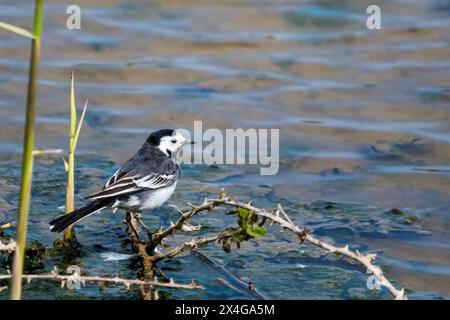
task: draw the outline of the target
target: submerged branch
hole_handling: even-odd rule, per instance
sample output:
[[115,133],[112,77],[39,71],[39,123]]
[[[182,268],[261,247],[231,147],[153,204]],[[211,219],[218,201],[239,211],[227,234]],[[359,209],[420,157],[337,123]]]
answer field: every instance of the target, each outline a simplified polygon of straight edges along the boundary
[[[244,282],[243,279],[239,279],[231,273],[223,266],[218,263],[204,254],[197,250],[192,250],[192,254],[211,266],[216,270],[222,273],[234,283],[232,284],[227,281],[222,278],[217,278],[218,282],[222,283],[223,285],[232,289],[240,293],[245,295],[249,295],[254,298],[261,300],[267,300],[269,299],[256,288],[251,280],[247,278],[247,282]],[[233,284],[235,284],[239,287],[235,287]]]

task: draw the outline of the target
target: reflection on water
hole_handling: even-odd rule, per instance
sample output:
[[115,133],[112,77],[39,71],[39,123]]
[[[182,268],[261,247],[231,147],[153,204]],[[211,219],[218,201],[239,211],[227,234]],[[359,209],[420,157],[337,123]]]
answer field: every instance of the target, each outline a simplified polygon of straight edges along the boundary
[[[89,97],[89,109],[80,141],[77,168],[77,202],[82,204],[82,196],[92,191],[128,157],[154,128],[171,127],[192,128],[194,120],[202,120],[204,128],[214,127],[219,129],[243,127],[280,128],[281,156],[280,174],[262,178],[253,167],[221,166],[217,168],[186,166],[182,182],[171,201],[182,204],[183,198],[193,202],[223,186],[244,199],[252,198],[259,206],[270,206],[279,201],[284,203],[296,220],[313,228],[319,236],[332,237],[338,243],[358,244],[358,249],[379,252],[388,276],[411,290],[411,298],[450,297],[449,176],[450,148],[450,72],[449,0],[381,2],[383,30],[370,31],[365,28],[365,11],[370,1],[287,1],[151,1],[77,1],[82,9],[82,29],[78,31],[65,29],[65,10],[70,1],[46,1],[36,140],[38,148],[65,148],[68,116],[69,72],[75,70],[79,98]],[[273,298],[389,298],[386,292],[367,291],[365,270],[348,262],[325,256],[308,245],[294,251],[291,237],[278,231],[229,255],[212,246],[203,250],[239,277],[250,276],[258,289]],[[27,41],[0,31],[0,214],[14,215],[16,208],[28,62]],[[130,253],[124,237],[120,214],[105,214],[86,220],[78,229],[85,252],[77,261],[87,273],[136,277],[131,261],[103,262],[99,254],[106,252]],[[47,231],[47,222],[63,203],[64,174],[61,160],[54,158],[38,158],[36,168],[29,237],[50,244],[54,236]],[[223,276],[214,270],[198,274],[194,270],[206,268],[195,257],[188,256],[165,263],[162,268],[179,281],[196,279],[208,288],[201,292],[167,292],[166,298],[246,298],[215,280]],[[137,293],[128,293],[120,288],[101,290],[94,285],[83,290],[53,293],[54,284],[40,283],[28,287],[25,296],[35,298],[135,298]],[[31,2],[5,0],[0,7],[0,20],[30,28],[33,9]],[[231,222],[220,215],[198,217],[207,233],[219,230]],[[146,218],[149,224],[169,223],[166,209],[162,208]],[[61,260],[57,255],[48,258],[41,267],[48,271]],[[399,208],[402,215],[389,214],[393,208]]]

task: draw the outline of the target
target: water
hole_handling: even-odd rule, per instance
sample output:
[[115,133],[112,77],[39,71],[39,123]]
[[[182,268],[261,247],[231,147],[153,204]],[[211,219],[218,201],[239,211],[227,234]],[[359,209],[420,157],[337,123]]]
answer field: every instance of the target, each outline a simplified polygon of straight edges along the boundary
[[[371,32],[365,28],[365,10],[371,1],[251,1],[111,1],[78,1],[82,9],[82,30],[65,29],[66,9],[71,1],[46,1],[39,91],[36,147],[67,149],[70,70],[74,69],[79,106],[88,96],[89,107],[77,152],[76,204],[83,204],[82,196],[91,193],[135,151],[152,129],[166,127],[192,128],[194,120],[203,120],[203,128],[280,128],[280,174],[260,177],[254,167],[236,166],[185,166],[182,181],[170,202],[183,206],[183,201],[198,202],[202,197],[216,195],[221,186],[244,201],[252,198],[257,206],[270,207],[281,201],[295,221],[310,228],[318,236],[365,251],[378,252],[378,262],[398,287],[406,287],[411,298],[448,298],[450,294],[450,195],[450,111],[450,66],[450,1],[381,1],[383,30]],[[229,255],[213,244],[201,250],[236,276],[250,278],[261,292],[274,299],[344,299],[391,298],[387,292],[366,290],[366,270],[348,261],[329,256],[308,245],[297,246],[293,236],[271,227],[271,234],[243,246]],[[15,216],[18,197],[19,171],[28,62],[28,41],[0,31],[0,216]],[[103,261],[102,253],[130,254],[120,213],[106,213],[83,221],[77,229],[83,251],[72,260],[53,251],[38,265],[30,266],[29,272],[48,272],[56,265],[62,268],[71,263],[80,265],[87,274],[136,278],[133,260]],[[57,236],[48,232],[47,222],[64,203],[64,172],[60,156],[45,156],[36,159],[29,238],[50,245]],[[207,289],[199,291],[163,290],[164,298],[246,298],[245,294],[232,290],[216,280],[225,276],[191,255],[161,263],[162,270],[180,282],[195,279]],[[106,298],[135,299],[139,292],[117,286],[101,289],[94,284],[77,291],[61,290],[56,283],[34,282],[23,292],[26,298],[75,299]],[[5,1],[0,6],[0,20],[31,28],[32,1]],[[194,222],[203,224],[203,234],[216,232],[235,222],[219,213],[197,217]],[[166,225],[177,216],[174,210],[164,207],[144,217],[148,225]],[[175,241],[189,240],[191,235],[180,235]]]

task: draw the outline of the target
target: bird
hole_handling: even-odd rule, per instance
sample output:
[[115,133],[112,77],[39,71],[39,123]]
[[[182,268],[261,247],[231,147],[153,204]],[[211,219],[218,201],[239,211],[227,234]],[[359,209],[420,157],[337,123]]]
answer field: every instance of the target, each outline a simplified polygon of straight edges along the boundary
[[157,208],[164,204],[171,196],[175,190],[180,173],[180,167],[176,160],[177,153],[184,145],[196,143],[182,136],[178,131],[171,129],[163,129],[151,133],[139,150],[116,171],[107,181],[101,190],[84,198],[91,201],[86,205],[67,214],[52,219],[49,223],[51,232],[61,232],[71,225],[106,208],[110,208],[114,212],[118,209],[137,214]]

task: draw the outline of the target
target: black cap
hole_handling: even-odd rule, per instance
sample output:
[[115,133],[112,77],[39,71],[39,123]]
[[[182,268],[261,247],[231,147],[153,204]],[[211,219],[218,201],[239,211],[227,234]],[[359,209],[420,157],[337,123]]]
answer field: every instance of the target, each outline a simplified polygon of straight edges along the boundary
[[167,136],[172,136],[174,132],[174,130],[172,129],[163,129],[154,132],[150,134],[146,141],[150,144],[154,146],[158,146],[160,143],[161,138]]

